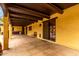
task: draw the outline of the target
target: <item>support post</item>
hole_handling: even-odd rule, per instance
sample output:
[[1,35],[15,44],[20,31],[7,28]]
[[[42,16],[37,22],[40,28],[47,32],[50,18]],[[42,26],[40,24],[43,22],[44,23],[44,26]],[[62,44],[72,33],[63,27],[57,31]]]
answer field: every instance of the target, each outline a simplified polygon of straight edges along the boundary
[[9,24],[9,39],[13,38],[12,37],[12,26],[13,25]]
[[3,49],[5,50],[9,48],[9,20],[8,22],[9,17],[8,16],[4,16],[4,20],[3,18],[4,22],[4,25],[3,23],[4,29],[4,34],[3,35],[4,39],[3,43],[4,45]]
[[6,50],[9,48],[9,13],[7,7],[7,5],[3,3],[0,4],[0,5],[3,10],[4,14],[3,21],[4,32],[3,33],[3,49]]

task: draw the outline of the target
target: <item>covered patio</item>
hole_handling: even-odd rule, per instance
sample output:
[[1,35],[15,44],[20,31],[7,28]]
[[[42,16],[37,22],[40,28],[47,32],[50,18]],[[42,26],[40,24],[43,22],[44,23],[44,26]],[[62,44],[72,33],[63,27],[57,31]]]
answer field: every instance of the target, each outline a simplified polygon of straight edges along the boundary
[[12,41],[11,39],[9,43],[11,45],[9,47],[11,48],[8,50],[4,50],[3,55],[4,56],[79,56],[79,51],[77,50],[72,49],[64,46],[53,43],[50,43],[46,41],[39,39],[27,36],[23,35],[13,35]]
[[3,37],[1,34],[1,40],[3,48],[3,56],[73,56],[71,55],[75,56],[79,56],[79,46],[78,48],[79,42],[79,26],[78,28],[79,22],[79,13],[78,8],[79,10],[79,4],[73,3],[45,3],[41,4],[43,3],[33,3],[35,4],[29,3],[30,4],[26,3],[15,3],[13,4],[9,3],[11,4],[6,3],[6,4],[3,3],[1,4],[0,5],[2,8],[4,13],[3,20]]

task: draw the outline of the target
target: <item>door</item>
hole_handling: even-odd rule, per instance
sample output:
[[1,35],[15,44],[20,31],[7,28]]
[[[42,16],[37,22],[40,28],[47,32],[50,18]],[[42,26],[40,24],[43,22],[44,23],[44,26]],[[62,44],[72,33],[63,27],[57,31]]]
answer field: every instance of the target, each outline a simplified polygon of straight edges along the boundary
[[50,21],[48,20],[49,21],[44,21],[43,24],[43,37],[44,39],[48,39],[49,41],[50,37]]
[[56,41],[56,21],[57,17],[56,17],[50,20],[50,40],[55,41]]
[[43,22],[43,38],[46,39],[51,40],[55,42],[56,40],[56,21],[57,17],[53,18],[53,19]]

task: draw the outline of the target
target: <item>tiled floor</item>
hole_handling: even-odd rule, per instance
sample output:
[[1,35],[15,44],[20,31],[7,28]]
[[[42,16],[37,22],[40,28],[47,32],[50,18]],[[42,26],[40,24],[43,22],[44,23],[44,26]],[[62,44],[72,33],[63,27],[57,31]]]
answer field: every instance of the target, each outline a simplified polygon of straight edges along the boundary
[[10,39],[10,49],[8,50],[4,50],[3,56],[79,56],[79,51],[74,50],[66,47],[55,44],[50,43],[45,41],[43,41],[39,39],[33,38],[23,35],[14,35],[12,39],[11,41]]

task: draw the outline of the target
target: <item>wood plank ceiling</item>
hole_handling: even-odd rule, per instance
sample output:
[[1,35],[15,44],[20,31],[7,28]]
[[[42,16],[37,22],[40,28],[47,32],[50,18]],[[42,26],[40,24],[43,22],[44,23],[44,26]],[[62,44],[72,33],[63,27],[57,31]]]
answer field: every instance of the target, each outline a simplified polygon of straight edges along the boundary
[[64,9],[65,9],[76,4],[72,3],[74,4],[70,3],[69,4],[67,3],[68,4],[64,3],[51,3],[53,4],[49,3],[51,4],[45,3],[8,3],[6,4],[7,6],[9,11],[10,21],[13,26],[16,26],[14,25],[19,26],[25,26],[38,21],[38,20],[42,20],[42,18],[48,18],[49,19],[51,14],[53,14],[57,12],[62,14]]

